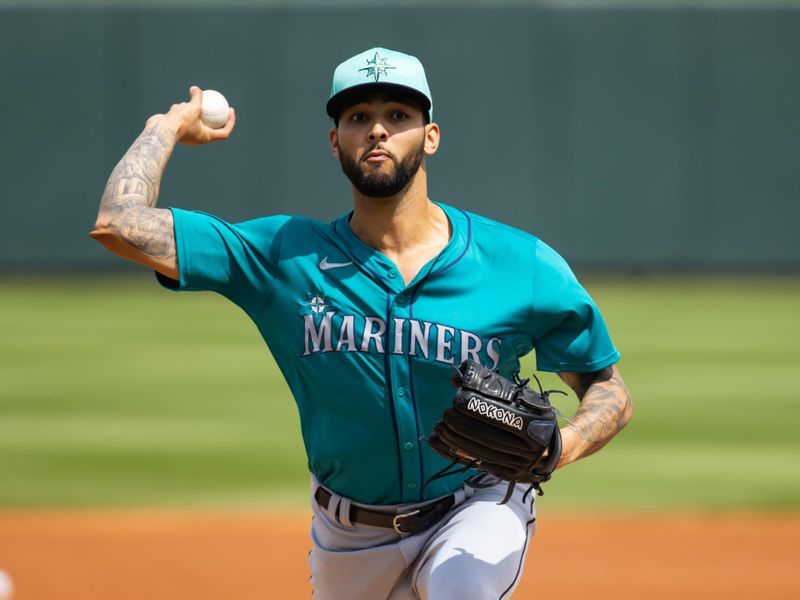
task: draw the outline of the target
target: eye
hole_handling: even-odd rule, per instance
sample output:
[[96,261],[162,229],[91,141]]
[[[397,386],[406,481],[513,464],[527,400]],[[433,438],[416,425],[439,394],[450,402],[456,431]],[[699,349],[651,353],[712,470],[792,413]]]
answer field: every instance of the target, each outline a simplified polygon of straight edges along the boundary
[[395,110],[391,115],[392,119],[399,121],[401,121],[409,118],[408,114],[405,112],[401,110]]
[[357,111],[352,114],[349,118],[350,121],[355,122],[364,122],[367,118],[365,114],[362,112]]

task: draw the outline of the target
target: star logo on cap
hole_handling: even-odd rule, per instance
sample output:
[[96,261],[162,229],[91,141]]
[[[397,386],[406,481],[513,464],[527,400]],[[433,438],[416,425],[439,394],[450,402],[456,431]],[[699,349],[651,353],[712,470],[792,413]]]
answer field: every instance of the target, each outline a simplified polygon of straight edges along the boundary
[[367,59],[367,66],[358,70],[361,71],[366,71],[366,77],[368,78],[373,77],[376,82],[380,79],[381,75],[387,76],[387,69],[395,69],[397,68],[387,64],[388,58],[381,58],[377,51],[372,59]]

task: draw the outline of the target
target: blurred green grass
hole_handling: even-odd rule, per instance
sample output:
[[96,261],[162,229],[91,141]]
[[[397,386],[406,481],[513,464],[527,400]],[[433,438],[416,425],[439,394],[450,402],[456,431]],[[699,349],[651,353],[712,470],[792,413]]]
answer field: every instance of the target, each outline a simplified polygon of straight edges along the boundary
[[[214,294],[173,294],[161,290],[150,276],[90,278],[6,279],[0,281],[0,507],[181,506],[245,506],[305,503],[308,480],[295,405],[256,328],[239,309]],[[620,365],[634,397],[635,415],[631,425],[603,451],[562,471],[547,485],[542,504],[565,509],[643,510],[800,509],[800,438],[795,431],[800,420],[800,313],[800,278],[665,277],[628,279],[587,279],[585,283],[603,311],[623,358]],[[573,398],[556,401],[564,413],[573,414],[577,403]],[[554,375],[545,374],[544,385],[564,388]],[[533,371],[533,356],[524,359],[525,371]]]

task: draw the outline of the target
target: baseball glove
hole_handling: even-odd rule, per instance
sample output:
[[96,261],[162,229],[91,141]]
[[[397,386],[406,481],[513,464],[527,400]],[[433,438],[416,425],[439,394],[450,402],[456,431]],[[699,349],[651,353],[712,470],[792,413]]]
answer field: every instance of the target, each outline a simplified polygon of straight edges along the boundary
[[[561,437],[556,417],[557,411],[549,402],[550,393],[565,393],[556,390],[535,392],[527,385],[529,380],[510,380],[476,362],[468,360],[455,369],[452,380],[457,389],[452,406],[445,411],[442,420],[436,424],[428,442],[435,451],[451,461],[450,465],[432,477],[428,481],[473,468],[510,483],[501,505],[509,501],[516,483],[531,484],[522,500],[534,489],[542,496],[540,484],[549,480],[559,460],[561,452]],[[463,466],[454,470],[457,465]]]

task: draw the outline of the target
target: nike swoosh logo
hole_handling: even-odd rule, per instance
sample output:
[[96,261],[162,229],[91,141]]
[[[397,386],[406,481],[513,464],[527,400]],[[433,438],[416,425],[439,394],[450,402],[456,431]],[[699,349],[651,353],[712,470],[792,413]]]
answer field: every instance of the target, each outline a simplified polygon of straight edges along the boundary
[[353,263],[352,261],[343,263],[333,263],[328,261],[328,257],[326,255],[319,264],[319,268],[322,270],[327,270],[331,269],[344,267],[352,265]]

